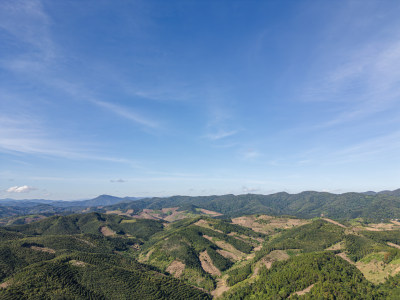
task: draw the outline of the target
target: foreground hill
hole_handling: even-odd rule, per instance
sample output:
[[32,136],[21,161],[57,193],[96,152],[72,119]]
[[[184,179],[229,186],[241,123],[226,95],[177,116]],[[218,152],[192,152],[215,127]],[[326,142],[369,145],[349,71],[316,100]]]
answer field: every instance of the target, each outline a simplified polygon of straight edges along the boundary
[[[210,299],[209,295],[157,270],[150,266],[139,263],[134,257],[138,244],[143,242],[156,232],[162,230],[162,224],[152,220],[133,220],[121,217],[96,214],[88,214],[63,217],[53,217],[30,224],[0,229],[0,299],[133,299],[137,298],[152,299]],[[104,231],[105,225],[110,231]],[[114,231],[120,229],[118,233]]]
[[230,219],[217,219],[202,215],[196,215],[175,221],[140,219],[111,214],[89,213],[64,216],[54,216],[28,224],[0,228],[0,299],[208,299],[212,298],[233,299],[364,299],[400,299],[400,222],[393,220],[389,223],[370,223],[363,219],[352,219],[341,223],[327,218],[301,219],[287,216],[277,217],[265,215],[246,215]]

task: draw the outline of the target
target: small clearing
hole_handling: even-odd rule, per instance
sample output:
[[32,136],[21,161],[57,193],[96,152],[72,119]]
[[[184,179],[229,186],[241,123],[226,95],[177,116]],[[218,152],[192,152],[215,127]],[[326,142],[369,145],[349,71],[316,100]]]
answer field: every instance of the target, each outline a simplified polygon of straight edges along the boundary
[[218,240],[217,239],[207,235],[203,235],[203,237],[214,243],[219,247],[223,249],[221,250],[217,250],[221,255],[227,258],[232,259],[235,261],[237,261],[246,256],[246,254],[238,250],[232,245],[226,242]]
[[54,249],[43,247],[33,246],[29,247],[34,250],[39,251],[45,252],[53,254],[56,252]]
[[236,255],[228,251],[225,250],[221,250],[220,249],[216,250],[218,253],[224,257],[229,259],[233,261],[238,261],[239,259]]
[[211,292],[211,295],[216,298],[217,298],[223,295],[222,294],[230,289],[229,285],[228,287],[226,280],[227,282],[228,275],[224,275],[222,278],[218,278],[217,281],[217,286],[215,290]]
[[347,228],[347,227],[340,223],[331,219],[327,218],[323,218],[321,219],[331,223],[343,228]]
[[12,281],[10,280],[7,281],[0,284],[0,288],[6,288],[11,285]]
[[116,235],[116,232],[112,230],[108,227],[106,226],[102,226],[100,230],[104,237],[105,236],[112,236]]
[[166,269],[167,272],[171,274],[176,278],[179,278],[183,272],[185,268],[185,264],[177,260],[174,260]]
[[200,211],[204,214],[208,215],[212,217],[222,216],[223,214],[213,211],[204,209],[200,209]]
[[206,250],[202,252],[201,252],[199,256],[199,257],[203,270],[212,275],[216,276],[220,276],[221,274],[220,270],[214,266],[214,265],[211,259]]
[[266,215],[257,216],[253,215],[251,216],[244,216],[232,219],[232,223],[236,224],[250,228],[254,231],[269,234],[274,233],[278,229],[287,229],[303,225],[310,223],[310,220],[295,219],[282,217],[274,217]]
[[315,284],[313,284],[303,290],[301,291],[296,292],[290,295],[289,298],[295,295],[296,295],[300,296],[305,294],[311,291],[311,290]]
[[69,263],[75,266],[82,267],[83,267],[87,264],[86,263],[82,261],[72,260],[70,261],[69,262]]
[[365,227],[362,228],[369,231],[381,231],[396,230],[400,229],[400,223],[395,221],[391,221],[391,223],[383,223],[369,224]]
[[390,242],[387,242],[387,246],[388,245],[392,247],[394,247],[400,249],[400,245],[395,244]]
[[289,259],[291,257],[283,250],[274,250],[257,262],[256,267],[255,265],[254,271],[252,277],[254,278],[258,273],[261,266],[263,265],[268,269],[270,269],[275,261],[281,261]]
[[220,233],[224,233],[220,230],[216,229],[211,226],[210,225],[206,220],[202,219],[200,219],[200,220],[192,224],[194,225],[206,228]]
[[338,256],[350,263],[350,264],[355,265],[355,263],[349,258],[345,252],[340,252],[342,253],[335,254]]
[[342,241],[340,242],[339,242],[325,249],[326,250],[340,250],[344,249],[344,242]]

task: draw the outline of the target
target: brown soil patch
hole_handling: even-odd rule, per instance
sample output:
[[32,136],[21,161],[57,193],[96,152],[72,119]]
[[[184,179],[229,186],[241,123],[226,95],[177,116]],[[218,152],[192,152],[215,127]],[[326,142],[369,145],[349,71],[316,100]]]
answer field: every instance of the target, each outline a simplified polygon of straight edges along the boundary
[[350,263],[350,264],[355,265],[355,263],[348,257],[346,253],[342,252],[337,254],[336,255],[338,256]]
[[0,288],[6,288],[11,285],[12,281],[10,280],[7,281],[0,284]]
[[71,264],[75,266],[82,267],[83,267],[87,264],[86,263],[82,261],[72,260],[71,259],[70,264]]
[[391,223],[385,223],[369,224],[365,227],[363,227],[363,229],[371,231],[381,231],[392,230],[396,230],[400,229],[400,223],[395,221],[391,221]]
[[100,230],[104,237],[105,236],[112,236],[116,235],[116,232],[112,230],[108,227],[106,226],[101,227],[101,230]]
[[56,252],[54,249],[43,247],[33,246],[29,247],[34,250],[39,251],[45,252],[53,254]]
[[244,216],[232,219],[232,223],[247,227],[257,232],[265,233],[269,234],[274,233],[276,229],[287,229],[303,225],[310,223],[309,220],[296,219],[286,218],[282,218],[263,215],[257,217],[253,215],[254,216]]
[[316,284],[313,284],[303,290],[301,291],[296,292],[290,295],[289,298],[295,295],[299,295],[300,296],[305,294],[309,292],[310,292],[310,291],[313,287]]
[[395,244],[390,242],[386,243],[390,246],[400,249],[400,245]]
[[345,228],[347,227],[342,224],[338,222],[328,218],[323,218],[321,219],[331,223],[343,228]]
[[200,209],[200,211],[204,214],[210,215],[210,216],[214,217],[218,216],[222,216],[223,214],[213,211],[204,209]]
[[236,249],[235,247],[228,243],[223,241],[219,241],[212,237],[207,235],[203,235],[203,237],[214,243],[219,247],[223,249],[222,250],[218,250],[216,251],[226,258],[233,259],[234,261],[238,261],[246,255],[244,253]]
[[224,257],[229,259],[233,261],[237,261],[239,260],[238,256],[237,256],[234,254],[228,251],[224,250],[221,250],[220,249],[216,250],[218,253]]
[[220,270],[214,266],[214,265],[211,259],[206,250],[202,252],[201,252],[199,256],[199,257],[203,270],[212,275],[216,276],[220,276],[221,274]]
[[228,286],[226,281],[228,277],[228,275],[224,275],[222,278],[218,278],[217,281],[217,286],[215,290],[211,292],[211,295],[216,298],[217,298],[223,295],[222,294],[230,289],[230,287]]
[[192,224],[194,225],[202,227],[213,230],[214,231],[221,233],[224,233],[220,230],[216,229],[211,226],[210,225],[206,220],[202,219],[200,219],[200,220]]
[[258,273],[261,266],[263,265],[268,269],[270,269],[275,261],[281,261],[289,259],[291,257],[283,250],[274,250],[257,262],[256,267],[255,265],[254,271],[252,277],[254,278]]
[[326,250],[340,250],[344,249],[344,243],[343,241],[338,243],[337,243],[325,249]]
[[[400,272],[400,263],[393,262],[386,264],[382,261],[378,259],[373,259],[368,262],[364,262],[360,261],[356,263],[356,267],[361,271],[366,279],[373,283],[377,284],[385,282],[389,276],[394,276]],[[384,255],[386,252],[381,252],[380,254]]]
[[175,278],[179,278],[184,270],[185,268],[185,264],[177,260],[175,260],[167,267],[166,271],[173,275]]

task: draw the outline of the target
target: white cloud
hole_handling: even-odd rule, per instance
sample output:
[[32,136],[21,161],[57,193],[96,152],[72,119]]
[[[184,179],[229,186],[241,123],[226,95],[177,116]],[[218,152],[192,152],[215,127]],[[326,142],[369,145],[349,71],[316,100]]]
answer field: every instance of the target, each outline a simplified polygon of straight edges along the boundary
[[11,193],[28,193],[32,191],[37,190],[37,188],[25,185],[23,186],[14,186],[7,189],[6,192]]

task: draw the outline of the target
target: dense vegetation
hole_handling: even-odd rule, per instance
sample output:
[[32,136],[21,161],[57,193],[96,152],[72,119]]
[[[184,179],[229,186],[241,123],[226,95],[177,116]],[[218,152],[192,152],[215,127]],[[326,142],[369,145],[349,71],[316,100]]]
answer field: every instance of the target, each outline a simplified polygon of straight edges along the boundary
[[[0,227],[0,299],[208,299],[224,283],[229,290],[221,297],[228,299],[298,299],[398,299],[400,294],[400,232],[398,223],[394,221],[389,224],[372,224],[364,219],[350,220],[343,222],[346,226],[327,219],[316,218],[312,220],[250,216],[232,220],[250,227],[234,224],[231,220],[204,216],[184,219],[170,223],[158,220],[136,219],[125,216],[93,212],[84,214],[55,215],[33,223]],[[188,208],[198,211],[197,205]],[[378,228],[391,228],[396,230],[384,230]]]
[[400,197],[398,192],[376,193],[354,193],[334,194],[323,192],[316,192],[310,191],[297,194],[289,194],[284,192],[268,195],[245,194],[241,195],[205,196],[201,197],[175,196],[167,198],[157,198],[145,199],[132,202],[120,203],[102,208],[100,211],[133,209],[137,211],[144,209],[159,209],[167,207],[190,207],[190,205],[222,213],[226,217],[234,217],[253,214],[282,215],[290,215],[305,218],[309,218],[318,217],[324,215],[331,218],[342,219],[351,219],[361,217],[371,220],[375,220],[400,218]]

